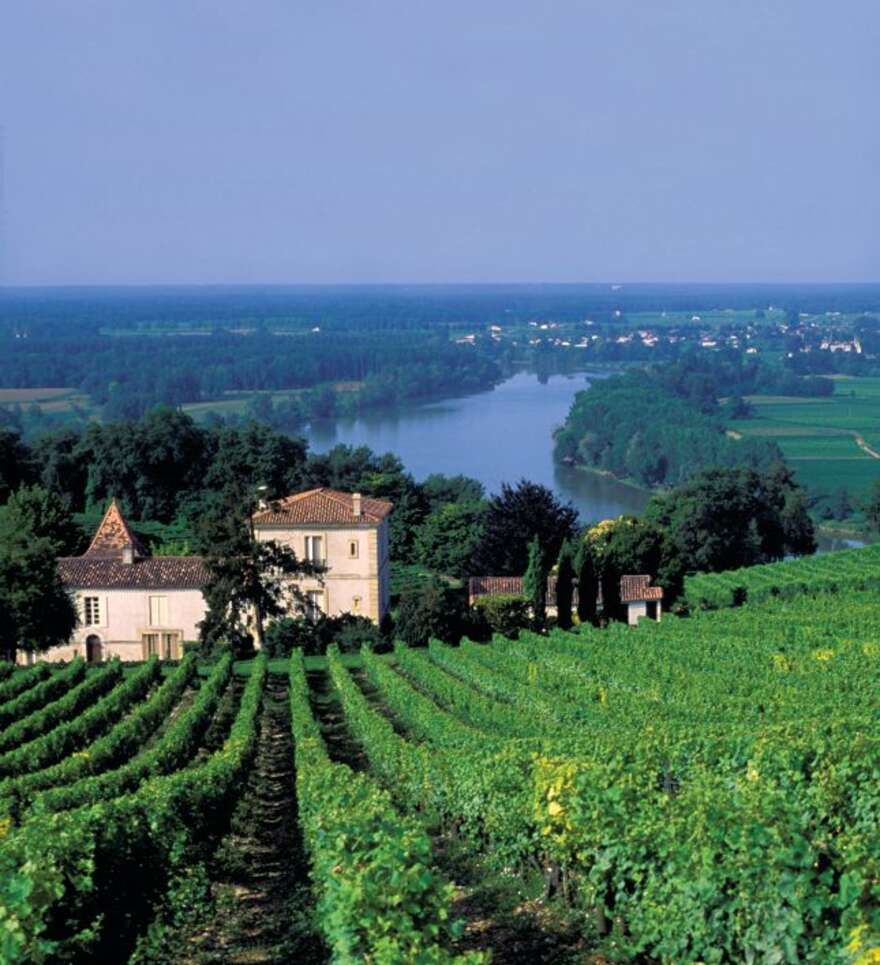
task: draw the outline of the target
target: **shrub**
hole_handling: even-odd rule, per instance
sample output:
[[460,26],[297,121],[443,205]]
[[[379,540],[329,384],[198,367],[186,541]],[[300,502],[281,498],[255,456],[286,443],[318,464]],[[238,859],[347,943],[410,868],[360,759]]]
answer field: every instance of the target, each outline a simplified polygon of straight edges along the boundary
[[426,646],[429,640],[435,637],[447,643],[457,644],[466,629],[467,616],[466,609],[461,593],[435,584],[418,593],[407,593],[401,598],[397,623],[397,636],[411,646]]
[[496,633],[506,637],[517,638],[520,629],[528,628],[530,624],[529,604],[523,596],[510,594],[480,597],[475,601],[472,610],[474,633],[481,639],[489,639]]

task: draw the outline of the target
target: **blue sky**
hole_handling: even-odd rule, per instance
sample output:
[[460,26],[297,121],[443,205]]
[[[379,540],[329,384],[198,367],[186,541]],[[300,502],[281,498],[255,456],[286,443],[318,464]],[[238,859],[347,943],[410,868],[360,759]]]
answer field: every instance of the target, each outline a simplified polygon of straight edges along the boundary
[[7,284],[545,281],[876,281],[880,276],[880,109],[880,5],[874,0],[582,0],[431,2],[385,0],[31,0],[5,4],[0,20],[0,120],[6,137],[2,280]]

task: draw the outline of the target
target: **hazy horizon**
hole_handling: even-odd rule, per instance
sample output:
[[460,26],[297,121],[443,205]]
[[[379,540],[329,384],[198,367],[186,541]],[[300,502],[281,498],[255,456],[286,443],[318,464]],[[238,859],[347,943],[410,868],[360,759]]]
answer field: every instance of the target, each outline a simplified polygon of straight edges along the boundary
[[880,6],[864,0],[846,0],[832,9],[817,0],[749,0],[733,5],[716,0],[670,0],[664,5],[568,0],[545,6],[516,0],[420,6],[393,0],[363,4],[340,0],[309,7],[280,0],[135,4],[39,0],[5,11],[0,39],[0,127],[3,133],[0,286],[19,287],[659,284],[873,284],[879,279],[880,129],[876,122]]

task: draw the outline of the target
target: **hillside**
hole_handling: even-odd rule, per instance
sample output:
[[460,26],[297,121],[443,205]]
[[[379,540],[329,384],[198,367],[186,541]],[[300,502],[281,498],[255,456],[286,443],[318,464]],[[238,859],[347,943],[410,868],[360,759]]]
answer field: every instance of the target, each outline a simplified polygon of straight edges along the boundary
[[[341,961],[442,961],[492,950],[495,961],[587,961],[717,962],[845,962],[844,946],[869,947],[877,926],[877,714],[880,709],[880,617],[873,594],[846,588],[832,595],[803,595],[644,625],[496,640],[342,658],[332,647],[326,661],[252,662],[233,677],[228,657],[198,676],[192,656],[164,677],[154,661],[123,677],[112,665],[83,675],[81,667],[6,670],[0,689],[0,799],[6,812],[3,902],[14,925],[4,956],[7,963],[52,960],[63,949],[76,962],[138,949],[132,961],[286,961],[291,947],[306,961],[323,961],[322,943]],[[836,556],[867,571],[879,555],[868,550]],[[307,924],[315,901],[321,941]],[[187,915],[174,910],[186,893]],[[281,819],[299,813],[299,826]]]

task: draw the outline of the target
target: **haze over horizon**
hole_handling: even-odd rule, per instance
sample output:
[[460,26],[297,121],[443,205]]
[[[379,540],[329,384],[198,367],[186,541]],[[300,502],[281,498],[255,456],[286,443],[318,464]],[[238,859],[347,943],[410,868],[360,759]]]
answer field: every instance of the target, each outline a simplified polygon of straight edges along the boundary
[[846,0],[832,9],[817,0],[727,3],[714,0],[670,0],[667,4],[577,2],[416,5],[395,0],[364,4],[334,0],[313,7],[279,0],[135,4],[109,0],[39,0],[4,12],[0,42],[0,113],[5,159],[0,285],[664,282],[876,282],[880,277],[877,93],[880,7],[865,0]]

